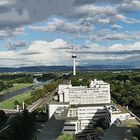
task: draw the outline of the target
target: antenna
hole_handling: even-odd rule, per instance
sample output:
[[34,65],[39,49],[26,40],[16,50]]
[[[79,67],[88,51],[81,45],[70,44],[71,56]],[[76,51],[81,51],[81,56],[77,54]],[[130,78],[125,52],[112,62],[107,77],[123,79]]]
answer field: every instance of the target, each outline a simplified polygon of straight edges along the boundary
[[77,59],[76,51],[76,47],[74,43],[73,50],[72,58],[73,60],[73,74],[75,77],[76,73],[76,57]]

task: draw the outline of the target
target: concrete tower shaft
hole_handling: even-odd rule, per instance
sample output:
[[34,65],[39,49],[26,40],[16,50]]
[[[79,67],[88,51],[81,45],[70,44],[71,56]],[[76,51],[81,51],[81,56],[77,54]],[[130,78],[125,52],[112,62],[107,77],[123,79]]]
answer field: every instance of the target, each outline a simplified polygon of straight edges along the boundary
[[76,46],[74,44],[73,48],[73,52],[72,56],[73,62],[73,75],[76,75],[76,60],[77,56],[75,50],[76,50]]

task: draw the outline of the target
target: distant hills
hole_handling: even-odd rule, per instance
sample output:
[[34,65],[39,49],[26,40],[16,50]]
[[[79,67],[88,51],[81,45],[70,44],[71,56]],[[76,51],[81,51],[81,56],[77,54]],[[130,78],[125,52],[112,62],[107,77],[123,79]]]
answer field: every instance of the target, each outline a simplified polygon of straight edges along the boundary
[[[72,70],[72,66],[30,66],[28,67],[20,67],[16,68],[10,67],[0,67],[0,72],[46,72],[61,71],[70,71]],[[139,69],[131,66],[125,65],[93,65],[91,66],[79,66],[78,65],[77,70],[83,71],[102,70],[124,70],[129,69],[127,70],[135,69]]]

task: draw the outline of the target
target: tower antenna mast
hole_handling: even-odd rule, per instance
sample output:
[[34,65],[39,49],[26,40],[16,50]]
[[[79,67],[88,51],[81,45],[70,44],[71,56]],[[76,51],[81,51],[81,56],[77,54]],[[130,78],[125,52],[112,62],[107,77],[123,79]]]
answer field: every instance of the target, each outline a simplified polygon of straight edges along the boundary
[[76,73],[76,57],[77,59],[76,51],[76,47],[74,43],[73,50],[72,58],[73,60],[73,74],[75,77]]

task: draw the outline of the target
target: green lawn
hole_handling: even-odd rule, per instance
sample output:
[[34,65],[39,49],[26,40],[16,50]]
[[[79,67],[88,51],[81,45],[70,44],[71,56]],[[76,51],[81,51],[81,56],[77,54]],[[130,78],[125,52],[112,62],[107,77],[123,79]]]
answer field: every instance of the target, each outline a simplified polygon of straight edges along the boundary
[[14,84],[14,87],[9,88],[4,90],[0,92],[0,95],[5,94],[16,91],[17,90],[27,87],[33,84],[29,83],[27,84],[23,83],[20,83],[22,84]]
[[60,136],[59,136],[57,140],[75,140],[74,136],[71,134],[64,134]]
[[132,119],[130,120],[126,120],[122,122],[126,127],[134,128],[138,128],[140,125],[140,121],[139,123],[136,119]]
[[[14,102],[16,99],[20,104],[24,103],[22,102],[30,98],[31,96],[31,94],[32,90],[42,89],[43,87],[41,84],[39,87],[35,87],[35,88],[31,90],[22,94],[15,96],[2,102],[0,102],[0,109],[13,109],[17,107],[15,105]],[[18,88],[20,87],[20,88],[31,85],[29,84],[24,85],[26,84],[21,84],[23,85],[19,85]],[[15,89],[17,89],[16,87]]]
[[11,98],[0,103],[0,109],[14,109],[16,107],[14,103],[15,100],[17,100],[21,105],[23,102],[24,101],[29,98],[30,98],[31,91],[28,92],[24,93],[20,95],[15,96]]

